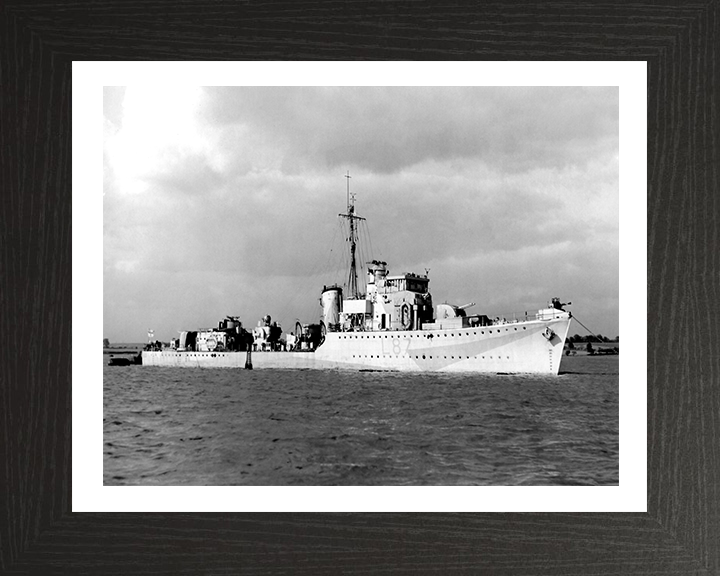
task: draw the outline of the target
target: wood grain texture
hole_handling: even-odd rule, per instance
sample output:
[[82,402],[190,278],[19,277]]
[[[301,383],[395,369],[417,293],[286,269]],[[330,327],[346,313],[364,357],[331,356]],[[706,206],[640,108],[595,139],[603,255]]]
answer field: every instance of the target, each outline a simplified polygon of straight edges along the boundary
[[[719,31],[718,2],[469,2],[387,1],[276,2],[200,0],[99,1],[40,3],[6,2],[0,5],[0,182],[3,200],[0,215],[0,332],[5,338],[0,360],[0,573],[17,574],[328,574],[436,573],[522,575],[719,574],[720,570],[720,246],[718,239],[720,148]],[[71,60],[335,59],[546,60],[648,60],[648,514],[70,514],[71,446]]]

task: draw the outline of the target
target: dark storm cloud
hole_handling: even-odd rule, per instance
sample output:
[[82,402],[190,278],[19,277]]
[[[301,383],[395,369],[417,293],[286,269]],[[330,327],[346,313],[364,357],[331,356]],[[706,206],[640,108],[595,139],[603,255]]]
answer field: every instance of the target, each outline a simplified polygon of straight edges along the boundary
[[558,167],[579,163],[617,143],[617,89],[553,88],[368,88],[207,88],[203,113],[205,118],[219,125],[242,124],[272,138],[286,153],[284,166],[291,171],[300,169],[303,163],[318,161],[329,168],[351,165],[374,172],[392,173],[429,159],[442,161],[454,158],[473,158],[512,171],[527,170],[537,166]]

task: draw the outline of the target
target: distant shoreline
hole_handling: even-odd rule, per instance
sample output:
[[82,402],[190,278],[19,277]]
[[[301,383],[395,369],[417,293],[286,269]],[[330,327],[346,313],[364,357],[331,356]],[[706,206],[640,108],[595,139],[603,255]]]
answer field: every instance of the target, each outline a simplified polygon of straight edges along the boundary
[[[619,341],[599,342],[589,342],[592,345],[593,353],[588,353],[587,348],[588,342],[579,342],[574,343],[574,348],[568,348],[568,343],[566,340],[563,353],[564,356],[596,356],[619,355]],[[612,351],[617,348],[617,352]]]
[[109,355],[116,354],[137,354],[144,348],[145,344],[141,343],[119,343],[111,346],[107,348],[103,348],[103,354]]

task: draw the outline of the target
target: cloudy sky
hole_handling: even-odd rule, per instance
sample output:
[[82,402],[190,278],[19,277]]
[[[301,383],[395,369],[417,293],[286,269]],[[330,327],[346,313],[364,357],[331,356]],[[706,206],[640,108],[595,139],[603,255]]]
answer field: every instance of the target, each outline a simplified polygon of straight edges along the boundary
[[[541,308],[553,295],[574,303],[570,309],[591,331],[613,337],[618,334],[619,285],[618,186],[618,92],[617,88],[192,88],[106,87],[104,93],[104,336],[115,342],[142,342],[151,327],[162,341],[176,336],[179,330],[214,326],[225,315],[239,315],[247,327],[268,313],[290,332],[296,320],[317,321],[320,310],[318,299],[323,285],[343,281],[345,249],[337,215],[346,208],[346,174],[349,170],[358,213],[367,218],[365,257],[387,260],[392,273],[429,271],[434,303],[478,303],[470,311],[499,316]],[[586,333],[575,323],[570,333]]]

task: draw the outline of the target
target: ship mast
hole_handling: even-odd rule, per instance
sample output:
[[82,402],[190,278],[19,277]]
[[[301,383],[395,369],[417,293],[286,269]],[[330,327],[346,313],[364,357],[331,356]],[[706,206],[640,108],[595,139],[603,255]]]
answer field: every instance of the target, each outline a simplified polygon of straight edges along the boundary
[[354,299],[358,299],[356,255],[357,235],[356,220],[364,220],[366,219],[355,215],[355,206],[354,208],[355,194],[350,194],[349,185],[350,177],[349,172],[344,176],[347,180],[347,213],[337,215],[340,217],[347,218],[349,222],[350,234],[348,240],[350,243],[350,253],[351,257],[348,281],[348,291],[350,298]]

